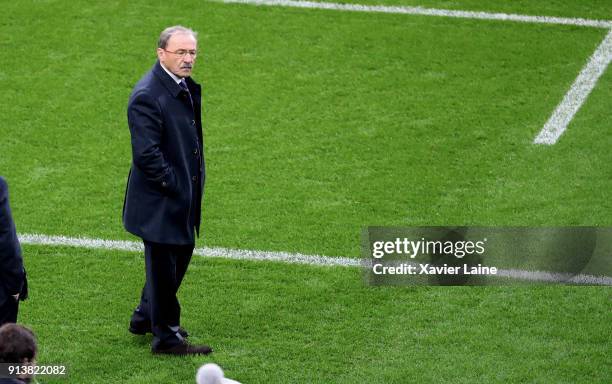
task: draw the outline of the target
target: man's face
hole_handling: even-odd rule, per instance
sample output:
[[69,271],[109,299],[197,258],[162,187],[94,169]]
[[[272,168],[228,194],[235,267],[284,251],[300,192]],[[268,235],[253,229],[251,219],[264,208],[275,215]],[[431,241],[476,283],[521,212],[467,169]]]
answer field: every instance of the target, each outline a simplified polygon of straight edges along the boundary
[[[192,70],[196,59],[194,55],[190,53],[196,52],[197,46],[197,42],[191,34],[178,33],[171,36],[165,49],[159,48],[157,50],[159,61],[172,73],[179,77],[186,77],[191,76]],[[187,52],[192,52],[183,55],[182,54]]]

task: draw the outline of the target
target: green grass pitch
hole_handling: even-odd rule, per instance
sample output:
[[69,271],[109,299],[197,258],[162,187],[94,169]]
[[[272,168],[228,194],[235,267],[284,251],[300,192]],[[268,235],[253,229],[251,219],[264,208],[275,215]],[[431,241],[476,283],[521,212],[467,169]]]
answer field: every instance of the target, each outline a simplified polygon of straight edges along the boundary
[[[134,83],[152,66],[157,35],[167,25],[182,24],[198,30],[200,53],[193,77],[203,85],[207,177],[202,236],[196,245],[358,257],[361,228],[371,225],[612,225],[612,114],[612,72],[609,67],[558,143],[548,147],[531,143],[607,31],[593,28],[415,16],[233,5],[201,1],[182,1],[170,4],[147,1],[14,1],[2,5],[0,72],[0,173],[10,182],[13,211],[19,232],[134,240],[121,226],[121,210],[130,156],[125,104]],[[128,320],[144,280],[143,257],[136,253],[27,245],[23,252],[31,283],[31,299],[21,306],[20,321],[33,328],[39,337],[41,362],[68,364],[68,378],[39,378],[40,383],[192,383],[197,366],[212,360],[224,367],[228,376],[246,383],[338,383],[605,382],[611,375],[610,287],[366,287],[357,269],[301,266],[195,257],[180,293],[184,323],[196,342],[209,343],[217,350],[211,357],[171,358],[151,356],[148,339],[128,334]],[[612,20],[612,11],[607,0],[503,1],[380,0],[354,3],[400,5]]]

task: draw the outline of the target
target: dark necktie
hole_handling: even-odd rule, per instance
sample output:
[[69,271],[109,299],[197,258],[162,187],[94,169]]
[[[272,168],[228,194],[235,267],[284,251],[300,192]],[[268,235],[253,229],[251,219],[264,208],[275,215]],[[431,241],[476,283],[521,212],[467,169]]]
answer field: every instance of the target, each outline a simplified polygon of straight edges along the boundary
[[182,79],[179,83],[180,87],[187,92],[192,108],[194,107],[193,100],[190,92],[184,79]]

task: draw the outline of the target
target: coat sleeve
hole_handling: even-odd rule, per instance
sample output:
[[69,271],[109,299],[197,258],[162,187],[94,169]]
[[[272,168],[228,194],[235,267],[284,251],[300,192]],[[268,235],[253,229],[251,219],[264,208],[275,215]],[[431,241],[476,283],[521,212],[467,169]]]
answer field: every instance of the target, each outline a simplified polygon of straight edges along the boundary
[[0,283],[8,294],[14,295],[21,292],[25,275],[20,247],[10,209],[8,197],[8,186],[4,180],[0,177]]
[[146,90],[142,90],[133,95],[128,108],[128,121],[131,137],[132,152],[134,165],[142,171],[148,180],[159,185],[162,189],[177,190],[176,176],[172,167],[167,160],[160,147],[164,128],[161,109],[157,101],[146,92]]

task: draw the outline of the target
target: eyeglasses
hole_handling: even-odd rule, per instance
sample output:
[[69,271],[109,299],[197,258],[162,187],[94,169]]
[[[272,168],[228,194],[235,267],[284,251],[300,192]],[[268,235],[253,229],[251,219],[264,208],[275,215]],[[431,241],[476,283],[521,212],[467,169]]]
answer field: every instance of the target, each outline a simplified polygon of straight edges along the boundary
[[197,51],[195,50],[185,50],[181,49],[173,52],[174,51],[169,51],[164,49],[166,52],[174,54],[182,58],[186,57],[187,54],[191,55],[192,58],[195,58],[197,55]]

